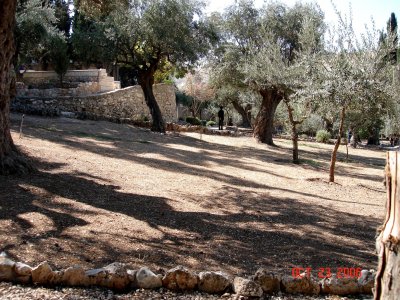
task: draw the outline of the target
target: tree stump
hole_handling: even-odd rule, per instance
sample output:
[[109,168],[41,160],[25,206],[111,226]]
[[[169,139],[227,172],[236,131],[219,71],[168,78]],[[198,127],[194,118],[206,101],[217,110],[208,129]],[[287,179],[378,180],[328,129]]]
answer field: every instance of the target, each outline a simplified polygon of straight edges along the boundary
[[400,180],[400,152],[387,152],[387,160],[385,170],[387,194],[386,210],[386,214],[383,226],[378,230],[380,231],[376,241],[376,246],[379,257],[379,263],[378,270],[375,281],[374,300],[383,299],[399,299],[400,295],[400,257],[399,253],[400,229],[400,187],[398,183]]

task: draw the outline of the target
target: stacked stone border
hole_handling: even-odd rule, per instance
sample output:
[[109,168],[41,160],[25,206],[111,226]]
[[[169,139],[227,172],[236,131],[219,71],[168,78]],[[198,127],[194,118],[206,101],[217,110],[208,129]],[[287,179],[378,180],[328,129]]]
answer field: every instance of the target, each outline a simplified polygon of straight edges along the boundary
[[276,275],[263,268],[259,269],[254,275],[247,278],[232,276],[223,272],[207,271],[196,273],[182,266],[178,266],[165,272],[165,274],[156,274],[146,267],[142,267],[138,269],[131,269],[125,264],[116,262],[102,268],[85,270],[78,264],[62,270],[53,270],[46,261],[34,267],[21,262],[14,262],[3,253],[0,257],[0,281],[47,286],[92,287],[103,287],[123,292],[135,289],[157,289],[163,287],[172,291],[185,292],[197,290],[205,293],[216,294],[233,293],[239,296],[256,298],[281,292],[289,294],[322,295],[348,295],[371,294],[374,284],[375,274],[373,270],[362,270],[359,278],[339,278],[334,274],[329,278],[325,278],[318,281],[314,277],[303,274],[299,277]]

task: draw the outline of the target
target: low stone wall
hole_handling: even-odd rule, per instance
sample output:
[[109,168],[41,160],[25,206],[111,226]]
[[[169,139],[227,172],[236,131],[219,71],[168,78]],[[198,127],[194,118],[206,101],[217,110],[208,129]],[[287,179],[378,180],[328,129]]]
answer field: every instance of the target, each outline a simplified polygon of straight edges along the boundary
[[[148,107],[145,102],[144,95],[140,86],[134,86],[123,89],[84,97],[78,96],[37,97],[17,97],[12,103],[12,110],[18,112],[52,116],[58,115],[62,112],[75,112],[92,119],[104,119],[119,122],[126,120],[151,120],[151,116]],[[165,84],[160,84],[153,87],[154,94],[163,116],[166,122],[176,122],[176,104],[174,86]]]
[[101,92],[101,85],[97,82],[82,82],[76,84],[76,87],[62,88],[53,88],[45,89],[29,88],[23,83],[18,83],[17,88],[17,97],[34,97],[49,98],[63,96],[86,96],[96,94]]
[[344,295],[372,294],[372,289],[374,285],[375,271],[361,270],[359,278],[339,278],[334,274],[330,277],[319,281],[311,276],[307,276],[303,273],[296,277],[290,276],[282,276],[274,274],[265,269],[259,269],[254,275],[247,278],[241,277],[234,277],[222,272],[204,271],[197,274],[182,266],[171,269],[163,274],[156,274],[146,267],[142,267],[138,269],[131,269],[123,263],[113,263],[105,267],[97,269],[85,270],[81,267],[76,265],[60,271],[54,271],[47,262],[42,262],[37,267],[32,267],[24,263],[12,261],[3,252],[0,258],[0,281],[7,281],[26,284],[37,284],[47,286],[80,286],[84,287],[95,286],[124,291],[140,288],[145,289],[155,289],[163,287],[175,291],[189,291],[198,290],[202,292],[213,294],[233,293],[240,297],[249,297],[260,298],[264,296],[281,292],[292,294],[319,295],[323,294]]
[[[120,81],[114,81],[114,77],[108,76],[105,69],[89,69],[87,70],[70,70],[64,75],[63,82],[68,83],[97,83],[97,88],[95,93],[99,92],[112,91],[120,88]],[[56,72],[52,71],[33,71],[29,70],[22,74],[22,78],[18,80],[23,82],[25,86],[31,89],[39,89],[43,90],[42,93],[46,93],[46,90],[52,89],[51,86],[59,84],[59,78]],[[49,93],[54,93],[54,91],[49,91]]]
[[[56,72],[52,71],[39,71],[27,70],[22,77],[22,82],[28,85],[31,84],[35,85],[35,84],[55,82],[59,81],[59,78]],[[90,69],[86,70],[68,70],[63,79],[67,82],[98,82],[100,73],[103,72],[103,69]]]

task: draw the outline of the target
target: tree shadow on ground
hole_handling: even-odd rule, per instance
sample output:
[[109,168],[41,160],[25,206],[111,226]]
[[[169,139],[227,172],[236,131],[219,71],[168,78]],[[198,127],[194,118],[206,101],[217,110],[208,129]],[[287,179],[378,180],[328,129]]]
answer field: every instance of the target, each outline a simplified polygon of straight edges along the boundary
[[[90,174],[76,174],[54,173],[61,166],[40,161],[39,165],[45,165],[47,171],[39,171],[28,177],[0,177],[2,192],[0,199],[0,212],[1,236],[5,238],[1,246],[16,258],[35,264],[43,260],[49,260],[58,267],[64,267],[76,263],[89,267],[101,266],[118,260],[135,266],[149,265],[154,268],[169,268],[182,263],[197,270],[208,269],[220,269],[233,273],[252,272],[260,266],[290,274],[290,267],[297,266],[317,268],[322,267],[374,267],[376,258],[372,248],[378,220],[374,218],[365,218],[355,214],[342,212],[319,205],[312,205],[295,199],[271,197],[268,193],[256,192],[245,194],[239,188],[224,186],[213,194],[197,200],[204,211],[196,212],[175,210],[172,205],[174,199],[121,192],[118,186],[98,183]],[[219,213],[207,212],[211,208]]]
[[[271,168],[267,169],[260,166],[267,163],[274,165],[287,164],[291,156],[291,149],[279,148],[240,146],[242,157],[237,156],[238,147],[213,143],[187,136],[150,134],[148,131],[124,125],[75,121],[83,127],[79,129],[59,126],[60,122],[71,124],[69,120],[54,121],[54,124],[37,124],[27,118],[24,134],[31,137],[51,141],[74,151],[82,150],[127,162],[131,162],[184,176],[193,175],[212,179],[222,184],[219,189],[198,199],[186,199],[199,204],[203,211],[176,210],[173,198],[152,196],[125,192],[105,178],[83,172],[67,173],[62,171],[63,165],[44,161],[35,161],[41,170],[28,177],[1,177],[0,213],[1,235],[5,237],[2,247],[18,258],[34,263],[48,259],[61,268],[76,263],[89,267],[97,267],[115,261],[120,261],[137,266],[148,265],[154,268],[169,268],[181,263],[199,270],[204,268],[221,269],[231,272],[251,272],[260,265],[290,273],[291,266],[314,267],[331,267],[352,266],[370,268],[375,267],[374,240],[375,229],[379,223],[376,218],[367,218],[321,205],[302,202],[301,197],[313,197],[323,201],[341,201],[300,190],[294,191],[289,187],[274,186],[217,171],[209,172],[212,165],[232,167],[260,174],[267,173],[278,178],[291,179],[290,174],[278,174]],[[267,191],[290,192],[290,197],[271,196]],[[304,152],[307,158],[314,159],[314,152]],[[322,151],[317,155],[329,155],[329,151]],[[244,191],[243,188],[252,188],[256,191]],[[187,194],[177,195],[184,199]]]
[[[210,173],[208,167],[212,165],[231,167],[255,173],[263,174],[267,173],[273,176],[287,178],[292,177],[274,172],[272,167],[268,169],[259,167],[265,163],[270,163],[278,165],[286,165],[291,163],[291,148],[271,147],[265,145],[261,148],[250,147],[241,145],[240,147],[212,143],[196,138],[171,134],[167,135],[149,134],[149,130],[126,125],[111,124],[106,122],[84,122],[76,120],[67,120],[61,118],[47,124],[35,124],[35,120],[26,120],[25,134],[33,138],[39,138],[63,145],[72,150],[83,150],[106,157],[122,159],[128,162],[134,162],[146,166],[158,168],[165,171],[198,176],[210,177],[215,180],[234,185],[240,185],[255,188],[269,188],[268,186],[249,180],[236,178],[225,173],[217,172]],[[321,149],[315,153],[305,150],[301,150],[302,165],[293,165],[293,168],[310,168],[324,173],[328,171],[331,150]],[[362,167],[377,168],[385,163],[383,158],[368,158],[357,155],[349,155],[349,159]],[[355,178],[372,180],[377,182],[382,180],[381,176],[358,174],[348,171],[355,166],[349,164],[345,167],[336,168],[336,174]],[[77,130],[75,122],[79,122],[85,126],[82,130]],[[148,154],[163,155],[165,159],[155,158]],[[342,154],[338,154],[338,161],[345,159]],[[108,145],[102,146],[101,141],[106,141]],[[91,125],[95,125],[95,129],[91,130]],[[238,157],[238,148],[242,156]]]

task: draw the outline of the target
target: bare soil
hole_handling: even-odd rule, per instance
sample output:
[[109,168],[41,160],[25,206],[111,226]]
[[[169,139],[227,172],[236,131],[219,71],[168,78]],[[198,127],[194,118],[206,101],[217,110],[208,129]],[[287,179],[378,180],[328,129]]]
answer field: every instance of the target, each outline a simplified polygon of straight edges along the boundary
[[21,115],[12,114],[12,133],[15,143],[30,159],[38,171],[28,176],[0,177],[0,251],[4,250],[14,258],[32,265],[47,260],[57,269],[79,264],[87,268],[100,267],[116,261],[127,263],[133,267],[147,266],[159,272],[180,264],[195,270],[222,270],[232,274],[249,275],[261,266],[278,273],[290,275],[292,267],[311,267],[316,276],[318,268],[330,267],[334,271],[340,267],[376,268],[375,240],[376,228],[383,222],[385,195],[385,189],[382,183],[386,155],[384,150],[367,148],[349,149],[349,157],[346,163],[346,146],[341,146],[339,150],[335,185],[327,183],[331,145],[309,142],[300,142],[301,165],[291,164],[291,141],[276,138],[276,148],[257,143],[250,137],[228,137],[207,135],[170,133],[162,135],[129,125],[61,118],[25,117],[22,138],[19,133]]

